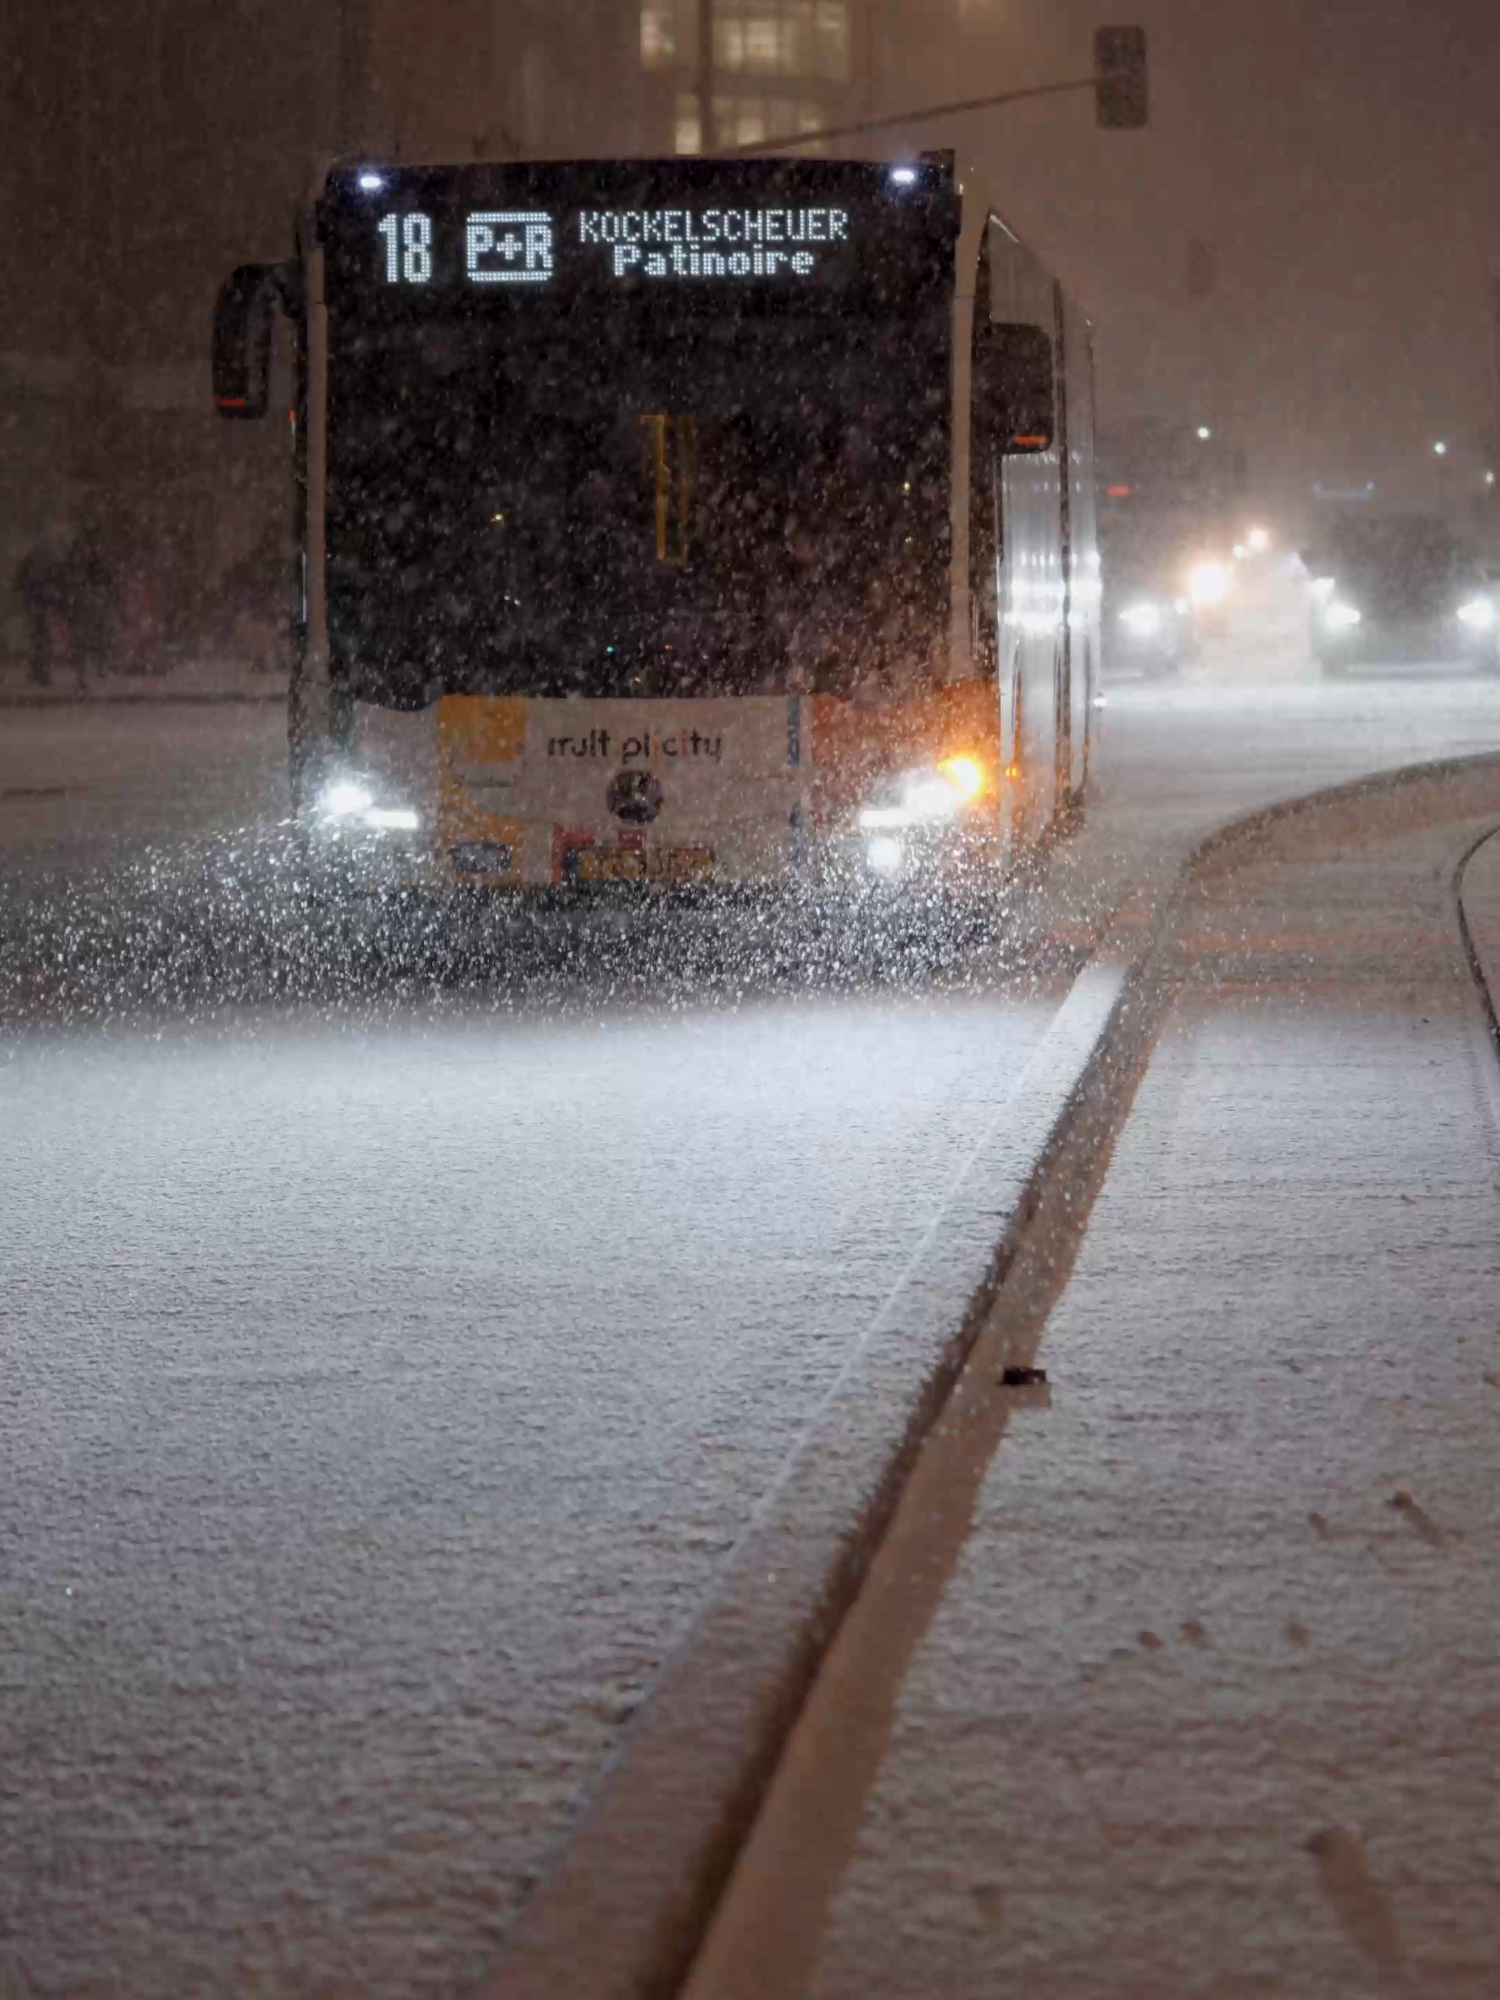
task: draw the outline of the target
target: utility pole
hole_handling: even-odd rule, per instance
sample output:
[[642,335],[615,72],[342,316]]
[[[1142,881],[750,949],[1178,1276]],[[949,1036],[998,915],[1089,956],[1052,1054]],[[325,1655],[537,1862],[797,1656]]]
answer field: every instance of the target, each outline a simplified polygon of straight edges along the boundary
[[714,0],[698,0],[697,31],[697,67],[696,92],[699,110],[699,152],[707,157],[716,154],[718,137],[714,106]]

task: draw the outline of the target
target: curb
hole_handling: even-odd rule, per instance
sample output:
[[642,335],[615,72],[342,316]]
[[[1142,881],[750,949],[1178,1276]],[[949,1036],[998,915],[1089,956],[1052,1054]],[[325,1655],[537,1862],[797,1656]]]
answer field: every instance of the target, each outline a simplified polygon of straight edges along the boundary
[[812,1679],[860,1583],[916,1454],[968,1356],[1063,1151],[1104,1140],[1126,1104],[1157,1018],[1163,984],[1151,975],[1173,887],[1115,920],[1106,948],[1080,973],[1005,1111],[964,1170],[948,1202],[882,1310],[846,1362],[794,1456],[743,1534],[714,1597],[663,1667],[554,1864],[512,1929],[490,1992],[507,2000],[630,2000],[673,1993],[690,1964]]
[[1081,1148],[1108,1145],[1126,1115],[1174,981],[1176,921],[1195,874],[1227,848],[1307,811],[1396,786],[1500,766],[1489,754],[1388,771],[1257,810],[1230,821],[1166,862],[1115,913],[1102,946],[1075,982],[1004,1112],[965,1167],[944,1209],[812,1420],[802,1441],[733,1550],[718,1589],[669,1657],[507,1939],[488,1994],[500,2000],[667,2000],[685,1978],[806,1694],[886,1528],[909,1470],[974,1344],[1045,1194],[1072,1169]]
[[[1483,833],[1461,857],[1453,873],[1452,887],[1460,936],[1467,964],[1474,982],[1492,1053],[1500,1058],[1500,1014],[1497,1010],[1497,995],[1500,991],[1500,939],[1490,923],[1476,924],[1466,899],[1466,887],[1472,864],[1479,863],[1482,868],[1500,858],[1500,826]],[[1484,853],[1495,843],[1493,854]]]

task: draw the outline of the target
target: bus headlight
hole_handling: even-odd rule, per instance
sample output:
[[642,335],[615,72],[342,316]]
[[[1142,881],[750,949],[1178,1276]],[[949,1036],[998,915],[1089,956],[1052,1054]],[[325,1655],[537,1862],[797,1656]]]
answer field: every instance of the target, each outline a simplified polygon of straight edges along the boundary
[[1361,622],[1361,613],[1357,608],[1339,600],[1332,600],[1326,604],[1323,613],[1324,624],[1332,631],[1350,630]]
[[982,788],[984,775],[982,766],[974,758],[961,755],[945,759],[938,767],[939,772],[958,792],[963,799],[974,799]]
[[368,812],[374,805],[373,795],[362,783],[348,779],[341,779],[329,783],[324,789],[319,799],[319,809],[325,817],[341,820],[356,818]]
[[345,774],[329,780],[318,797],[317,810],[325,824],[374,832],[411,832],[420,828],[420,815],[408,806],[396,804],[378,804],[372,787],[361,778]]
[[1492,599],[1481,597],[1470,600],[1459,607],[1457,616],[1470,630],[1481,631],[1491,629],[1496,623],[1496,609]]
[[884,794],[858,813],[858,826],[863,833],[889,832],[936,825],[954,819],[964,804],[976,797],[984,783],[983,767],[976,759],[960,755],[945,760],[937,766],[916,768],[894,775],[882,789]]

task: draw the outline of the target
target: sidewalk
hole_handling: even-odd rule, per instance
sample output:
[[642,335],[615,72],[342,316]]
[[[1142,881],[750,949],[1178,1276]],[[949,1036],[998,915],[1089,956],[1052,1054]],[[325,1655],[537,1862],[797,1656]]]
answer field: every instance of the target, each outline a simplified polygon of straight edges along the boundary
[[[1492,770],[1419,781],[1299,812],[1220,850],[1200,871],[1183,911],[1172,1003],[1097,1194],[1039,1218],[821,1673],[687,1990],[694,2000],[871,2000],[1002,1994],[1041,2000],[1272,1994],[1291,2000],[1500,1994],[1500,1674],[1500,1134],[1495,1049],[1463,948],[1451,885],[1459,860],[1500,817],[1500,776]],[[1470,865],[1465,898],[1477,944],[1500,972],[1500,840]],[[1002,1388],[1001,1365],[1038,1358],[1048,1389]]]
[[81,693],[71,675],[59,674],[50,685],[42,686],[31,680],[25,662],[0,659],[0,708],[58,708],[165,702],[286,702],[287,680],[284,671],[257,671],[244,662],[233,660],[186,661],[165,673],[146,675],[115,673],[90,677]]

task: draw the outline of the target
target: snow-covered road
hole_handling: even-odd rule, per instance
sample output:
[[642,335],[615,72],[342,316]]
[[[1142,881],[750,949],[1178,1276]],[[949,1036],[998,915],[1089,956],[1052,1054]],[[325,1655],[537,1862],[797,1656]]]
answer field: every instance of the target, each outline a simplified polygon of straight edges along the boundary
[[[351,1015],[269,1005],[199,1021],[17,1027],[0,1046],[0,1344],[0,1625],[0,1972],[39,1994],[458,1994],[478,1987],[505,1923],[854,1342],[896,1280],[964,1158],[1005,1100],[1065,988],[1056,976],[1003,980],[978,963],[972,979],[895,992],[589,1001],[560,1018],[469,1003]],[[1456,678],[1312,685],[1289,647],[1257,650],[1252,633],[1172,687],[1115,689],[1104,717],[1095,823],[1124,855],[1263,801],[1384,765],[1500,745],[1500,691]],[[139,857],[283,814],[282,721],[276,709],[10,711],[0,717],[0,842],[14,878]]]
[[109,1965],[122,1993],[223,1993],[240,1963],[278,1995],[322,1992],[335,1970],[361,1995],[462,1991],[481,1974],[502,1922],[859,1334],[892,1286],[1049,1017],[1047,999],[996,995],[943,1002],[796,1005],[554,1026],[405,1020],[371,1031],[270,1020],[237,1032],[44,1036],[12,1044],[0,1072],[6,1110],[0,1212],[6,1216],[3,1583],[10,1685],[0,1712],[0,1936],[15,1935],[38,1993],[81,1991]]

